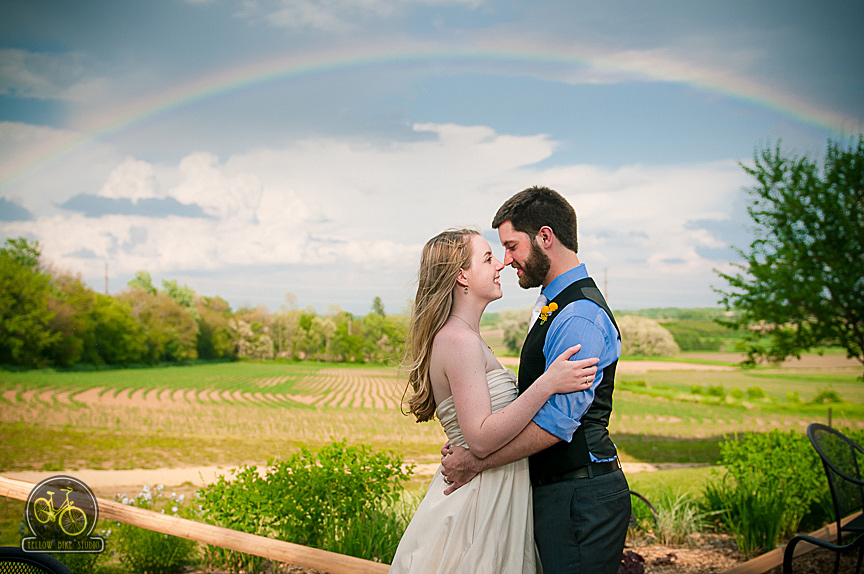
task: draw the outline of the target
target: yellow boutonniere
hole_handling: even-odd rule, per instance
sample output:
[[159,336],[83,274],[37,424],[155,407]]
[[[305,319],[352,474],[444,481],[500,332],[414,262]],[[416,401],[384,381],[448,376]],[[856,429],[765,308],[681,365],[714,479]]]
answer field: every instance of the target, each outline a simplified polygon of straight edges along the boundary
[[541,325],[548,319],[549,315],[558,309],[558,305],[554,302],[541,308],[541,311],[539,317]]

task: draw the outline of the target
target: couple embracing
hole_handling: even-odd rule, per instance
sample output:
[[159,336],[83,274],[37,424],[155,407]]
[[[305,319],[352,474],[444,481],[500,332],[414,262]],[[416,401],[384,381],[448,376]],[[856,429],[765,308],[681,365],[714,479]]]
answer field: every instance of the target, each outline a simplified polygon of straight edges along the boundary
[[[519,192],[501,206],[492,223],[506,252],[503,264],[494,257],[488,242],[472,230],[446,230],[424,246],[418,276],[418,288],[409,330],[407,357],[408,379],[413,391],[408,406],[420,423],[437,416],[450,440],[442,449],[442,462],[400,543],[390,570],[391,574],[616,573],[620,562],[630,514],[630,492],[607,428],[611,411],[615,369],[621,348],[619,332],[607,304],[577,256],[576,215],[572,206],[557,191],[536,187]],[[516,269],[521,288],[543,287],[521,354],[519,375],[502,367],[478,333],[481,315],[488,304],[502,296],[498,273],[508,264]]]

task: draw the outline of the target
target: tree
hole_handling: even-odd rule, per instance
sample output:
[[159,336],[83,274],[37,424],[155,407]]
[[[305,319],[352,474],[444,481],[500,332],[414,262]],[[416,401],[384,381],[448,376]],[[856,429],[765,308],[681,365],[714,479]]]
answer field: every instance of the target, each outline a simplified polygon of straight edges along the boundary
[[752,201],[747,210],[754,223],[755,238],[747,251],[736,249],[744,260],[736,274],[717,273],[730,284],[728,290],[717,290],[725,307],[739,312],[738,318],[727,323],[732,327],[748,329],[748,353],[751,364],[762,356],[778,363],[790,355],[799,357],[802,351],[821,345],[838,345],[864,366],[864,205],[864,135],[847,147],[829,140],[822,170],[812,159],[782,153],[779,145],[754,152],[754,167],[741,166],[757,183],[748,190]]
[[48,296],[50,292],[50,277],[39,269],[39,243],[31,243],[22,237],[14,240],[7,239],[5,248],[0,249],[0,363],[34,366],[41,366],[47,362],[43,354],[61,335],[51,331],[49,325],[54,315],[48,306]]
[[376,296],[373,300],[372,306],[371,308],[372,312],[382,317],[386,316],[383,302],[380,296]]
[[163,291],[153,295],[141,288],[131,288],[119,294],[118,299],[131,307],[131,315],[142,325],[147,349],[147,362],[156,362],[165,361],[174,362],[197,358],[197,339],[198,325],[186,308],[176,302]]
[[498,327],[502,330],[504,343],[509,353],[519,354],[523,343],[527,335],[531,313],[531,308],[524,308],[522,309],[505,309],[499,313]]
[[156,295],[157,290],[153,285],[150,273],[142,270],[137,272],[134,278],[127,283],[128,286],[141,289],[152,295]]
[[626,315],[618,318],[617,323],[620,330],[623,357],[636,355],[645,356],[669,356],[677,354],[681,351],[669,331],[664,328],[658,321],[644,317]]
[[197,320],[199,329],[196,342],[198,357],[204,359],[234,358],[236,354],[236,347],[232,330],[229,324],[231,313],[230,305],[224,299],[218,297],[199,297],[196,301]]

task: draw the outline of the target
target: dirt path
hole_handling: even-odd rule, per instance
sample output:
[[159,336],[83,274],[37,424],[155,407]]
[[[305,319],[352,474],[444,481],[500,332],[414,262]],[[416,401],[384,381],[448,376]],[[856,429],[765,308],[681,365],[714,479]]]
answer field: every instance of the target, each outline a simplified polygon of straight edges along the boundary
[[[152,469],[101,470],[29,471],[3,472],[3,476],[36,484],[50,477],[63,474],[77,478],[95,490],[117,489],[119,493],[122,488],[129,490],[139,489],[145,484],[152,485],[161,484],[166,487],[188,486],[198,488],[216,481],[218,475],[227,475],[232,466],[196,466]],[[624,462],[622,466],[626,474],[634,474],[642,472],[653,472],[675,468],[693,467],[693,464],[659,464]],[[415,465],[414,474],[423,477],[431,477],[438,467],[438,463],[425,463]],[[263,473],[263,465],[258,468]]]
[[[652,361],[644,360],[623,360],[618,363],[616,371],[619,374],[641,374],[650,371],[680,371],[684,370],[695,371],[729,371],[736,370],[737,367],[721,365],[711,365],[680,362]],[[519,358],[515,357],[499,357],[499,361],[503,366],[512,367],[519,365]]]

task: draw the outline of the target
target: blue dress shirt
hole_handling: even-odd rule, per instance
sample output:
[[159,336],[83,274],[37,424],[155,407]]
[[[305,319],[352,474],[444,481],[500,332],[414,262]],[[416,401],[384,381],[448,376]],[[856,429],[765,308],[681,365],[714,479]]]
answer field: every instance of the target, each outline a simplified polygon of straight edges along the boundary
[[[621,345],[617,330],[611,319],[603,309],[590,300],[582,299],[568,305],[551,316],[551,323],[544,342],[543,352],[546,359],[546,369],[564,350],[581,343],[581,348],[570,360],[598,357],[597,373],[591,389],[565,394],[556,394],[549,398],[532,420],[539,426],[562,440],[569,442],[580,424],[580,420],[590,407],[594,398],[594,389],[602,380],[603,370],[621,356]],[[572,283],[588,277],[586,266],[582,264],[558,276],[542,290],[548,301],[552,300]],[[597,458],[591,453],[591,460],[597,462]]]

